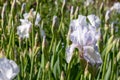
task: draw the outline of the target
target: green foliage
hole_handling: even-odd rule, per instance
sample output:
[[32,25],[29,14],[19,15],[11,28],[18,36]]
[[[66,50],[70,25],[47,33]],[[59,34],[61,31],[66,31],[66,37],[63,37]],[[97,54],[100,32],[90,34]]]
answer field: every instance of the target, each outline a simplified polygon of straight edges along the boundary
[[[106,8],[109,6],[105,5],[100,9],[101,1],[97,2],[97,0],[94,4],[96,5],[89,5],[89,7],[85,7],[84,4],[84,0],[66,0],[65,5],[63,5],[63,0],[10,0],[6,0],[7,2],[7,6],[5,10],[4,16],[3,20],[0,15],[0,51],[2,55],[6,57],[15,61],[18,65],[20,69],[20,73],[18,75],[15,79],[16,80],[115,80],[120,79],[120,31],[119,33],[120,27],[118,28],[118,32],[112,32],[111,29],[110,25],[114,20],[118,21],[115,26],[120,26],[120,14],[112,13],[111,15],[113,16],[107,24],[104,19]],[[76,50],[71,62],[68,64],[66,61],[66,56],[65,58],[66,52],[66,48],[70,42],[68,40],[67,42],[67,37],[69,29],[69,24],[71,20],[72,19],[76,19],[79,14],[86,15],[91,14],[91,13],[95,14],[101,18],[101,40],[97,43],[99,43],[99,50],[102,57],[103,62],[99,69],[97,73],[97,75],[92,76],[92,73],[86,72],[85,73],[85,68],[82,68],[83,64],[80,63],[80,58],[78,54],[78,51]],[[21,6],[23,2],[26,2],[26,7],[24,12],[29,12],[31,8],[32,8],[38,12],[41,16],[40,27],[35,27],[35,25],[32,26],[32,30],[30,33],[30,37],[27,39],[19,39],[19,36],[16,34],[17,30],[17,26],[21,24],[20,23],[19,19],[24,17],[23,16],[23,12],[21,12]],[[55,14],[58,18],[58,23],[52,31],[52,19]],[[45,31],[46,35],[45,42],[43,42],[43,37],[39,36],[41,35],[40,30],[41,28]],[[0,12],[2,12],[3,5],[5,1],[3,0],[1,1],[0,2]],[[72,15],[70,14],[70,10],[71,6],[74,6],[74,10]],[[37,38],[35,41],[35,37],[37,33],[38,34]],[[106,2],[103,3],[106,4]]]

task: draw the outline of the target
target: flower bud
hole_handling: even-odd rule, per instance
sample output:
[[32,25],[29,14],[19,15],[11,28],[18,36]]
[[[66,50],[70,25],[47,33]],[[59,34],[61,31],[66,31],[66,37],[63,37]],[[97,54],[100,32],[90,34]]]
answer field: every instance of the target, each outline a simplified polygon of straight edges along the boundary
[[117,39],[116,46],[117,49],[120,49],[120,39]]
[[40,34],[42,38],[45,36],[46,36],[45,31],[42,29],[40,29]]
[[63,9],[66,3],[66,0],[63,0],[62,9]]
[[120,50],[117,54],[117,63],[120,59]]
[[100,12],[103,13],[104,9],[104,2],[102,2],[100,6]]
[[57,16],[53,16],[53,20],[52,24],[53,28],[58,20]]
[[39,33],[36,33],[35,38],[35,46],[37,46],[38,34]]
[[33,13],[34,11],[33,7],[28,14],[28,19],[31,21],[33,21],[34,15]]
[[4,57],[4,51],[2,49],[0,52],[0,58]]
[[42,46],[42,50],[43,52],[46,44],[46,36],[43,36]]
[[117,26],[115,26],[116,22],[112,22],[110,26],[111,28],[111,34],[113,35],[116,30],[117,32],[116,28],[117,30]]
[[21,7],[21,15],[23,13],[25,9],[26,3],[23,3]]
[[105,22],[107,23],[110,18],[110,16],[111,10],[107,10],[105,16]]
[[72,6],[71,5],[70,14],[70,20],[72,20],[74,11],[74,7]]
[[90,64],[86,63],[88,64],[86,65],[84,73],[85,77],[88,77],[89,76],[88,65]]
[[71,29],[70,27],[67,35],[67,45],[69,45],[69,41],[70,43],[69,39],[70,40]]
[[45,68],[48,72],[50,66],[50,62],[48,61],[45,67]]
[[4,3],[1,15],[2,19],[4,19],[5,10],[6,10],[7,3],[8,2]]
[[65,76],[63,71],[62,70],[60,80],[64,80]]
[[74,14],[75,18],[77,17],[79,8],[77,5],[77,7]]
[[57,16],[53,16],[52,29],[52,34],[56,28],[57,30],[58,28],[58,20]]

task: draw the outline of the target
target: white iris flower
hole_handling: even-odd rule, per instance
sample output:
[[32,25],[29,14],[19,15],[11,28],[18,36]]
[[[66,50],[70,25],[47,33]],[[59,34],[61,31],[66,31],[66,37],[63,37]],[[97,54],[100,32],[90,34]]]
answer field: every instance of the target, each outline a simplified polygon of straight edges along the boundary
[[40,14],[38,13],[36,13],[36,11],[31,10],[30,13],[24,13],[23,15],[24,19],[20,19],[21,25],[17,27],[17,34],[18,34],[20,38],[29,38],[29,33],[32,26],[32,22],[28,19],[31,19],[31,16],[33,20],[35,17],[35,24],[34,22],[35,26],[39,26],[40,19],[41,21]]
[[21,25],[17,27],[17,34],[18,34],[20,38],[29,38],[29,32],[32,25],[33,24],[29,21],[25,19],[24,21],[24,19],[20,19]]
[[[88,15],[87,17],[85,16],[79,15],[78,19],[71,21],[70,26],[71,33],[70,35],[70,39],[72,42],[72,43],[66,50],[66,59],[68,63],[70,62],[73,54],[74,49],[77,48],[78,48],[79,52],[82,53],[83,53],[83,57],[85,60],[93,65],[97,64],[101,64],[102,62],[101,58],[96,45],[97,45],[97,42],[100,37],[100,30],[99,25],[100,27],[100,21],[99,17],[96,16],[92,14],[93,15]],[[86,21],[86,18],[88,18],[89,22]]]
[[19,73],[19,69],[17,65],[14,61],[6,59],[7,58],[0,58],[0,80],[11,80]]

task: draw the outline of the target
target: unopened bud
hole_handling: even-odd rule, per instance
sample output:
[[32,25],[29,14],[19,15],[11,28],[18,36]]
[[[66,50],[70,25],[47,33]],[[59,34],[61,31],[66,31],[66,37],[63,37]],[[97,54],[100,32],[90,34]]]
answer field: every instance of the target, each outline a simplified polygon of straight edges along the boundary
[[[29,56],[32,57],[32,50],[33,49],[29,48]],[[24,53],[25,55],[25,52]]]
[[85,76],[86,78],[89,74],[88,67],[89,63],[87,61],[87,64],[85,68],[84,75],[85,73]]
[[62,8],[64,8],[65,4],[66,4],[66,0],[63,0]]
[[116,23],[112,22],[111,27],[111,33],[113,36],[115,28],[114,24]]
[[58,20],[57,16],[53,16],[53,19],[52,26],[56,26],[55,25]]
[[120,50],[117,54],[117,63],[120,59]]
[[34,17],[33,11],[35,10],[32,8],[29,13],[28,16],[29,20],[32,21]]
[[2,19],[4,19],[5,10],[6,10],[7,3],[8,2],[4,3],[1,15]]
[[13,11],[15,10],[14,7],[15,9],[16,0],[13,0],[11,8],[11,12],[9,16],[8,27],[9,25],[8,30],[9,35],[10,33],[11,28],[10,30],[11,27],[9,27],[13,24],[11,24],[12,22],[11,18],[12,20]]
[[100,6],[100,12],[103,13],[104,9],[104,2],[102,2]]
[[62,70],[60,80],[64,80],[65,76],[64,72]]
[[70,14],[70,18],[72,21],[74,11],[74,7],[72,6],[71,5]]
[[4,57],[4,51],[2,49],[0,52],[0,58]]
[[110,14],[112,12],[109,10],[107,10],[105,16],[105,22],[107,23],[110,18]]
[[57,7],[58,5],[58,4],[57,0],[55,0],[54,3]]
[[71,32],[71,28],[70,28],[67,35],[67,45],[69,45],[70,36]]
[[46,70],[49,70],[50,62],[48,61],[45,67]]
[[20,5],[21,5],[21,2],[18,0],[16,0],[16,3]]
[[42,29],[40,29],[40,34],[42,38],[45,36],[46,36],[45,31]]
[[107,25],[106,23],[104,29],[106,31],[108,31],[109,27],[108,23]]
[[57,16],[53,16],[52,29],[52,33],[54,30],[54,29],[58,27],[58,20]]
[[36,33],[35,38],[35,46],[37,46],[38,34],[39,33]]
[[120,39],[117,39],[116,46],[117,49],[120,49]]
[[75,15],[74,13],[76,19],[76,16],[77,18],[79,8],[78,5],[75,11]]
[[11,10],[12,12],[15,6],[16,0],[13,0]]
[[112,43],[113,47],[111,49],[113,52],[115,50],[117,42],[117,39],[114,39]]
[[43,52],[46,44],[46,36],[43,36],[42,46],[42,50]]
[[26,3],[23,3],[21,7],[21,13],[23,13],[25,9]]

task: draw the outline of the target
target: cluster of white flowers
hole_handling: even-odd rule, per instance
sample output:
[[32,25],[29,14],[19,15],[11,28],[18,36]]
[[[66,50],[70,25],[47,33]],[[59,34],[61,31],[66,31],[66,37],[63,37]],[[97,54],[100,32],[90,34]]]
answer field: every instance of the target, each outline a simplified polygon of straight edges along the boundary
[[[68,63],[69,63],[72,57],[74,49],[77,48],[78,48],[79,52],[86,61],[93,65],[98,64],[98,65],[102,63],[102,60],[98,51],[98,49],[97,42],[100,37],[100,30],[99,25],[100,27],[100,21],[99,17],[98,17],[93,14],[89,15],[87,17],[82,15],[79,15],[78,19],[74,20],[71,21],[70,26],[71,33],[70,35],[70,39],[72,42],[72,43],[66,50],[66,59]],[[87,18],[89,22],[86,21]]]
[[[18,34],[20,38],[29,38],[29,34],[31,26],[32,26],[32,22],[28,19],[32,17],[35,18],[35,26],[39,26],[40,19],[41,21],[40,14],[38,13],[36,14],[36,11],[31,10],[30,13],[24,13],[23,15],[24,19],[20,19],[21,25],[17,27],[17,34]],[[35,17],[36,16],[36,19]]]
[[0,58],[0,80],[11,80],[19,73],[19,69],[17,65],[14,61],[6,59],[7,58]]

